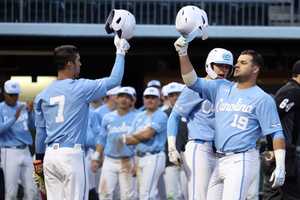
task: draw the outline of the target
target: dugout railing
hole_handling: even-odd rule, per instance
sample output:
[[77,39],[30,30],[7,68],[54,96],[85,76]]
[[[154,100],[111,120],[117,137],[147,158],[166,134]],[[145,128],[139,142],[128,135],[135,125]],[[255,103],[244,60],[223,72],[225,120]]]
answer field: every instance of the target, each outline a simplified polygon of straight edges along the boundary
[[209,18],[211,25],[246,26],[292,26],[299,23],[300,6],[298,0],[188,0],[190,1],[182,0],[0,0],[0,22],[17,23],[72,23],[103,24],[111,9],[114,8],[121,8],[129,10],[134,13],[138,24],[170,25],[174,24],[176,13],[182,6],[190,4],[198,6],[206,10]]

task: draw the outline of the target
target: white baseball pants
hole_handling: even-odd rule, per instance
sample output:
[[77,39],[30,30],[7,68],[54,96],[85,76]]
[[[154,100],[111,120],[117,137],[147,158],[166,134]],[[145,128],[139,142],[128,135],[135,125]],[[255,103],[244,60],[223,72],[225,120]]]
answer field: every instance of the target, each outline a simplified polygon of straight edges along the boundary
[[184,200],[185,198],[184,191],[188,190],[187,189],[186,184],[187,186],[186,176],[185,178],[185,173],[181,167],[172,165],[174,166],[170,166],[166,167],[165,171],[165,175],[166,189],[168,199],[179,200]]
[[153,154],[148,154],[143,157],[137,157],[137,174],[138,180],[139,196],[139,200],[159,200],[160,198],[158,192],[158,181],[163,172],[164,172],[165,168],[166,157],[164,152],[159,152],[161,153]]
[[21,183],[24,188],[24,200],[32,200],[36,198],[36,194],[37,190],[33,180],[33,173],[34,169],[33,164],[33,160],[28,147],[24,149],[6,148],[1,148],[1,166],[3,170],[5,179],[5,191],[6,189],[5,199],[10,200],[15,200],[17,195],[19,179]]
[[208,200],[229,200],[245,200],[249,192],[249,188],[254,181],[256,177],[259,172],[260,165],[259,156],[259,151],[253,149],[246,152],[230,155],[225,156],[217,160],[217,163],[212,175],[209,185],[207,197]]
[[60,148],[54,144],[53,147],[47,147],[44,159],[44,163],[43,165],[45,178],[45,182],[47,193],[47,200],[88,200],[88,190],[89,186],[88,182],[87,171],[84,152],[82,151],[80,147],[68,148],[64,147]]
[[186,144],[184,155],[183,158],[184,169],[186,173],[188,182],[188,200],[205,200],[207,194],[208,184],[212,173],[215,166],[216,159],[213,151],[211,143],[205,142],[207,143],[199,143],[192,140]]
[[120,199],[123,200],[134,200],[136,196],[136,192],[134,189],[134,181],[132,173],[133,167],[133,158],[116,159],[112,158],[106,156],[103,163],[101,176],[100,180],[99,193],[100,200],[111,200],[113,199],[114,191],[116,188],[119,181],[120,195]]

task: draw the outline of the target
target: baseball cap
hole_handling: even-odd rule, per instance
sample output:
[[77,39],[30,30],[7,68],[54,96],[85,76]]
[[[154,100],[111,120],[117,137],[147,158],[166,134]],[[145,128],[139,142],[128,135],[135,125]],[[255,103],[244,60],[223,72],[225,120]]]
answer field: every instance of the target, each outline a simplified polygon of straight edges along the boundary
[[299,60],[295,62],[292,69],[293,74],[300,74],[300,60]]
[[115,87],[111,89],[106,92],[106,96],[108,96],[117,95],[118,91],[118,90],[122,87],[119,86]]
[[153,87],[150,87],[146,88],[143,94],[143,96],[155,96],[159,98],[160,98],[160,92],[157,88]]
[[134,95],[135,96],[136,96],[136,92],[135,88],[130,86],[126,86],[127,88],[131,90]]
[[131,87],[122,87],[118,90],[117,94],[119,95],[120,94],[126,94],[132,97],[136,96],[135,95],[135,91],[131,89],[133,88]]
[[147,87],[154,87],[161,88],[161,84],[159,80],[152,80],[147,83]]
[[18,82],[14,80],[9,80],[5,82],[4,85],[4,89],[5,93],[10,94],[19,94],[21,89],[20,90],[20,86]]
[[168,96],[168,84],[163,86],[161,92],[162,90],[162,95],[164,96]]
[[167,91],[168,95],[172,93],[178,93],[182,92],[182,91],[184,87],[184,85],[180,83],[175,82],[171,82],[170,84],[169,82],[167,89],[168,87]]

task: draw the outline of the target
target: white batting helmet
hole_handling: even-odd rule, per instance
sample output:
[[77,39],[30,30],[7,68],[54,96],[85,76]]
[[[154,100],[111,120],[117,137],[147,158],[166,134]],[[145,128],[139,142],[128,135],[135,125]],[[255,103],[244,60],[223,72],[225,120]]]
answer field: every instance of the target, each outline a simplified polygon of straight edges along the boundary
[[179,33],[190,41],[194,39],[198,35],[202,36],[202,40],[204,40],[208,38],[207,27],[208,29],[208,18],[206,12],[198,7],[189,5],[182,8],[178,11],[175,24],[176,24],[176,29]]
[[136,25],[136,21],[134,15],[129,12],[129,11],[121,9],[113,9],[110,13],[108,17],[105,25],[105,29],[108,34],[115,32],[119,37],[120,38],[129,39],[133,37],[134,31]]
[[232,66],[233,66],[233,56],[231,52],[225,49],[221,48],[213,48],[209,53],[206,60],[205,68],[207,73],[212,79],[216,79],[218,76],[213,69],[212,64],[212,63],[221,64],[226,64]]

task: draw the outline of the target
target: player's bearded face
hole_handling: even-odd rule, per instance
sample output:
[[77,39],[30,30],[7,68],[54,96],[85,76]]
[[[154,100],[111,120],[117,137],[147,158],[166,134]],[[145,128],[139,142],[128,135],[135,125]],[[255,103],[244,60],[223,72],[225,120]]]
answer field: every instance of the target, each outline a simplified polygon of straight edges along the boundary
[[234,79],[238,82],[243,82],[247,81],[251,78],[253,74],[255,69],[254,68],[252,61],[252,57],[249,55],[240,55],[235,66],[234,75]]
[[144,97],[144,105],[146,109],[151,110],[156,110],[158,107],[160,103],[160,101],[158,97],[156,96],[148,95]]

